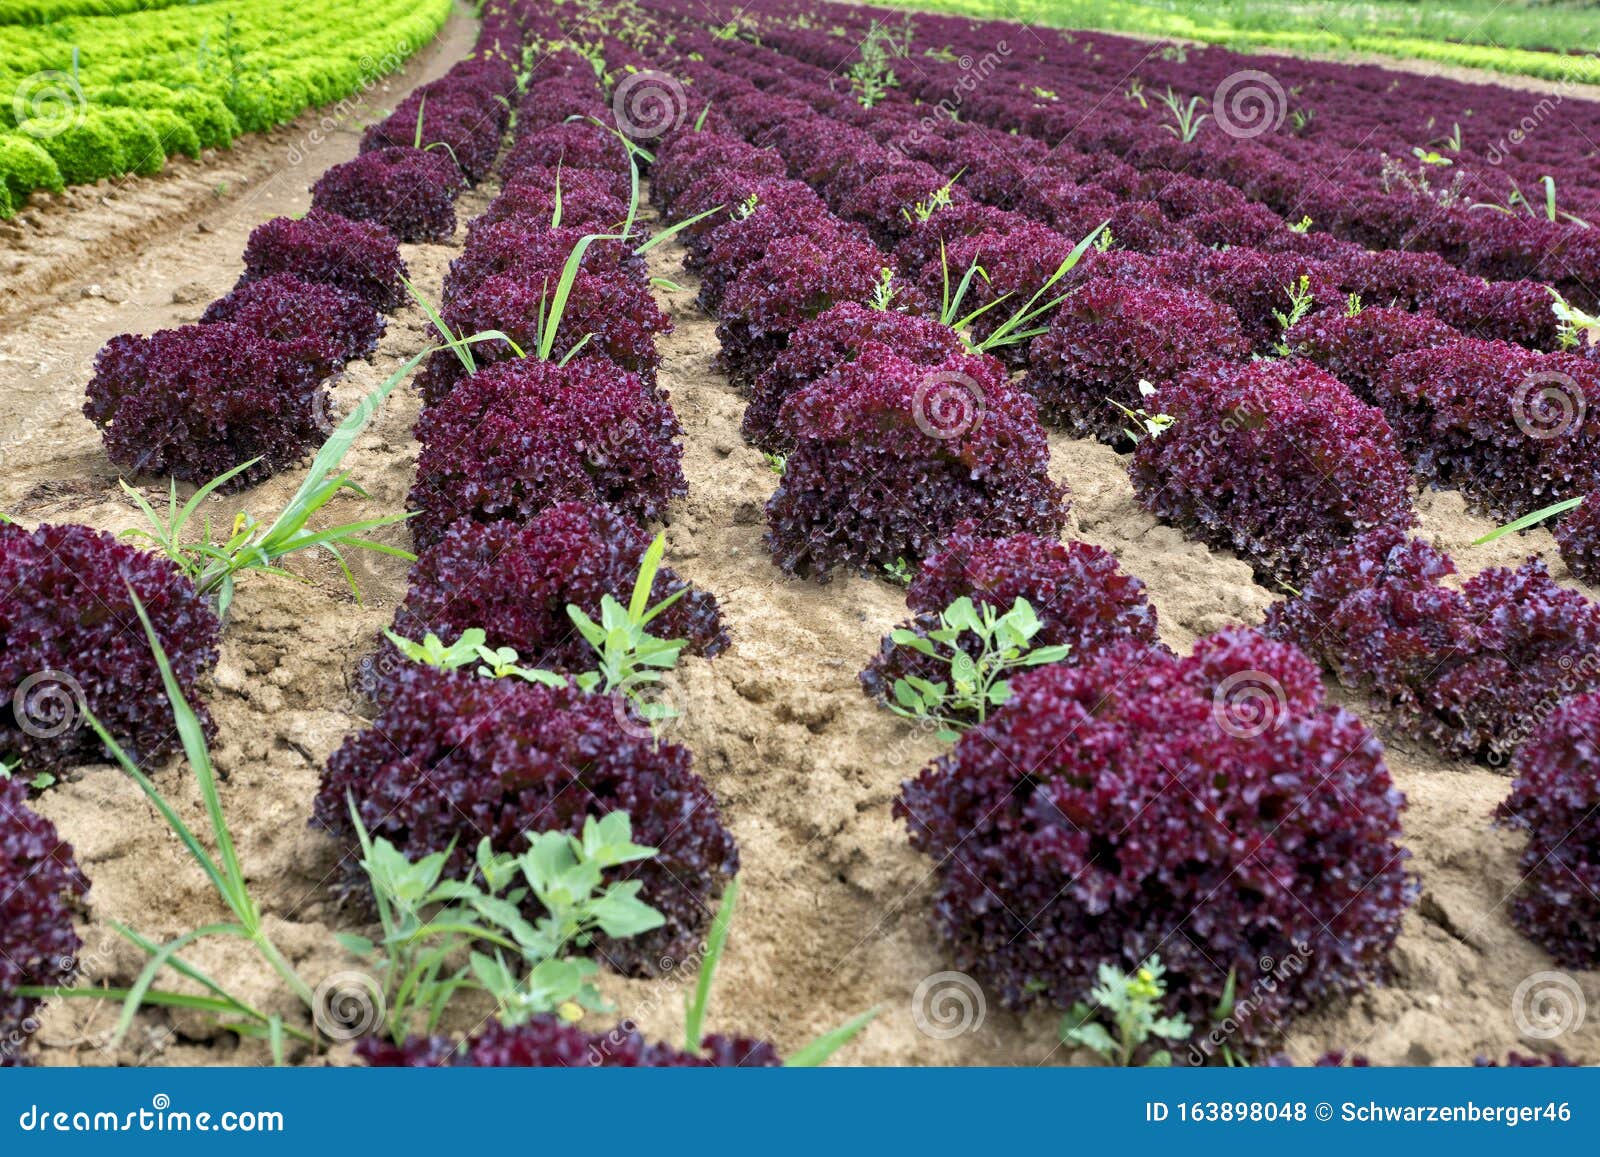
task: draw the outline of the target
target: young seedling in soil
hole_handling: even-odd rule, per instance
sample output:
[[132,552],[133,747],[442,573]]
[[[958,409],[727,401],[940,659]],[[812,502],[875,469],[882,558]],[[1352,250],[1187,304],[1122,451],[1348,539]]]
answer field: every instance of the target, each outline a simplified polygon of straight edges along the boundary
[[[408,514],[386,515],[314,531],[307,527],[312,516],[345,490],[364,498],[368,495],[347,473],[335,473],[351,446],[394,388],[440,346],[426,349],[402,365],[343,420],[316,455],[303,481],[285,508],[268,524],[240,510],[226,537],[216,537],[210,519],[205,517],[200,542],[184,542],[183,534],[206,499],[257,461],[244,462],[200,487],[180,508],[175,479],[169,486],[169,500],[165,519],[146,499],[124,481],[121,486],[145,516],[148,527],[129,529],[123,536],[148,540],[192,580],[201,594],[216,598],[219,617],[225,617],[233,600],[236,578],[241,572],[258,571],[303,581],[279,565],[283,558],[301,551],[323,548],[336,560],[355,598],[361,595],[342,552],[354,548],[415,561],[410,553],[365,537],[370,531],[406,520]],[[483,334],[449,339],[447,345],[469,359],[469,345],[499,335]]]
[[[650,692],[659,685],[665,672],[674,668],[689,640],[659,638],[647,629],[652,622],[688,592],[686,586],[651,606],[650,597],[665,549],[665,535],[658,535],[643,558],[627,606],[608,594],[602,596],[598,622],[574,604],[567,605],[567,613],[594,653],[597,669],[578,673],[569,680],[585,692],[622,693],[642,719],[654,729],[678,714],[669,705],[649,700]],[[569,677],[549,670],[518,666],[519,654],[511,647],[492,649],[485,646],[486,632],[472,627],[449,645],[430,633],[420,643],[385,630],[386,637],[410,660],[452,670],[479,664],[477,674],[488,678],[514,677],[550,686],[565,686]]]
[[[597,931],[611,938],[637,935],[661,926],[662,915],[638,898],[641,881],[604,883],[605,870],[653,857],[658,850],[632,843],[631,819],[624,811],[586,819],[581,837],[553,831],[532,835],[529,849],[519,855],[494,853],[487,838],[477,848],[475,878],[463,881],[440,878],[454,846],[412,863],[385,838],[372,839],[352,799],[350,809],[384,937],[377,943],[352,934],[337,937],[346,948],[369,962],[384,984],[387,1031],[398,1044],[413,1032],[432,1033],[457,992],[480,991],[495,999],[501,1023],[515,1026],[540,1013],[557,1012],[570,1021],[607,1007],[591,981],[599,966],[576,952],[588,947]],[[531,922],[522,913],[530,895],[545,913]]]
[[[890,710],[907,718],[931,720],[939,726],[938,738],[953,742],[969,725],[962,716],[974,715],[981,724],[990,710],[1008,701],[1011,692],[1006,677],[1013,671],[1064,660],[1070,649],[1066,644],[1032,649],[1030,644],[1042,625],[1028,600],[1019,597],[1004,614],[991,605],[976,606],[969,597],[961,596],[940,614],[940,626],[924,636],[905,628],[894,629],[891,641],[949,666],[949,681],[934,681],[913,675],[895,680]],[[962,645],[964,634],[974,637],[976,655]]]
[[[124,771],[135,781],[206,876],[234,918],[230,921],[208,924],[159,945],[116,921],[110,926],[149,957],[131,988],[29,989],[21,995],[121,1001],[122,1009],[110,1042],[121,1043],[141,1005],[155,1005],[211,1013],[219,1026],[238,1035],[267,1040],[276,1064],[282,1064],[287,1037],[315,1044],[316,1038],[230,993],[222,984],[180,957],[178,952],[199,941],[215,937],[237,938],[247,942],[309,1011],[315,1008],[315,994],[269,937],[260,908],[251,894],[221,802],[217,778],[199,719],[185,699],[144,606],[134,594],[134,604],[159,667],[188,762],[197,779],[211,830],[215,853],[206,849],[196,834],[135,761],[131,759],[93,714],[85,711],[85,718]],[[168,968],[206,990],[204,996],[154,989],[157,977]]]
[[1061,1024],[1061,1038],[1064,1043],[1089,1048],[1111,1066],[1169,1067],[1173,1061],[1170,1051],[1162,1047],[1142,1061],[1136,1061],[1141,1049],[1153,1039],[1180,1041],[1188,1038],[1192,1027],[1177,1017],[1162,1016],[1161,1005],[1165,995],[1164,970],[1158,956],[1153,956],[1131,974],[1108,964],[1098,966],[1098,983],[1090,989],[1090,1003],[1078,1002],[1068,1011]]

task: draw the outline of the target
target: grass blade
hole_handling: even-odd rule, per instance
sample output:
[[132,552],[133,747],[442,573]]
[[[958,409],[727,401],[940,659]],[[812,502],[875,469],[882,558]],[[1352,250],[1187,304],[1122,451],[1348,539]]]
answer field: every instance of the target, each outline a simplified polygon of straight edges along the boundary
[[1504,525],[1475,540],[1472,545],[1484,545],[1500,538],[1532,527],[1554,516],[1575,509],[1582,504],[1585,499],[1581,496],[1554,504],[1533,512]]
[[726,943],[738,896],[738,878],[736,877],[726,886],[708,935],[706,951],[702,959],[695,989],[686,1006],[685,1048],[697,1056],[702,1048],[704,1022],[716,970]]
[[795,1052],[785,1062],[785,1067],[796,1068],[819,1067],[868,1026],[880,1012],[879,1008],[873,1008],[840,1026],[824,1034]]

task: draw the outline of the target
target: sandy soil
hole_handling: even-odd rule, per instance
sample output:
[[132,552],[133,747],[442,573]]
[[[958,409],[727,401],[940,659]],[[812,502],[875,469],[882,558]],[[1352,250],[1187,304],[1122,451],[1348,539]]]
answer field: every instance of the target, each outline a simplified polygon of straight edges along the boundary
[[[767,1035],[789,1048],[871,1006],[882,1013],[842,1059],[855,1063],[1030,1064],[1067,1061],[1050,1014],[1019,1017],[989,1003],[967,1031],[944,1040],[921,1029],[950,1010],[915,994],[948,966],[930,927],[931,864],[911,852],[889,809],[898,784],[939,752],[937,744],[866,701],[854,676],[904,610],[900,588],[851,577],[824,586],[781,577],[761,548],[762,506],[776,482],[762,458],[738,437],[742,400],[712,368],[714,325],[692,307],[695,284],[678,269],[681,248],[658,246],[653,271],[685,282],[685,292],[662,292],[678,328],[665,340],[663,381],[685,426],[685,465],[692,490],[669,525],[669,563],[720,597],[735,645],[715,662],[689,661],[673,688],[683,717],[673,738],[691,747],[743,849],[743,899],[711,1014],[711,1028]],[[302,565],[306,586],[259,578],[241,586],[208,696],[221,733],[215,755],[241,855],[279,943],[310,983],[352,966],[330,935],[360,925],[328,895],[337,853],[305,824],[323,760],[364,718],[349,676],[404,592],[404,564],[380,557],[359,567],[365,603],[352,602],[332,566]],[[307,175],[356,151],[354,127],[322,143],[306,169],[279,170],[293,137],[256,143],[264,176],[250,195],[218,202],[181,233],[164,223],[84,258],[75,279],[100,285],[99,294],[41,299],[0,333],[0,391],[22,403],[6,423],[0,507],[26,521],[75,521],[119,531],[137,520],[79,407],[94,352],[112,334],[186,323],[233,281],[248,229],[274,214],[305,208]],[[1504,777],[1392,739],[1389,760],[1410,801],[1405,837],[1425,890],[1400,939],[1394,983],[1296,1024],[1289,1051],[1304,1059],[1334,1046],[1365,1052],[1377,1063],[1459,1063],[1541,1043],[1519,1037],[1513,1007],[1517,987],[1552,964],[1509,925],[1503,905],[1516,880],[1517,837],[1490,828],[1487,815],[1509,786]],[[86,979],[109,985],[128,983],[143,961],[109,929],[118,920],[160,939],[223,915],[198,871],[133,785],[113,768],[89,767],[45,793],[38,805],[74,844],[93,885],[84,919]],[[1052,469],[1074,492],[1071,535],[1106,546],[1149,585],[1168,642],[1179,649],[1228,622],[1257,622],[1272,596],[1239,560],[1188,541],[1139,510],[1117,455],[1100,445],[1055,437]],[[265,1054],[191,1017],[146,1012],[122,1047],[105,1047],[114,1011],[94,1003],[51,1008],[39,1035],[42,1064],[260,1064]],[[398,390],[347,460],[373,499],[329,516],[400,510],[414,471],[416,395]],[[1457,494],[1421,497],[1424,528],[1468,570],[1555,550],[1543,531],[1486,549],[1466,545],[1489,525],[1465,513]],[[605,981],[621,1012],[650,1033],[677,1038],[693,960],[652,982]],[[412,308],[394,318],[373,363],[350,366],[335,392],[341,407],[352,404],[427,340],[423,317]],[[262,965],[228,945],[210,944],[193,958],[266,1007],[293,1011]],[[108,229],[118,209],[90,204],[40,214],[33,246]],[[437,51],[395,80],[387,101],[442,70],[470,44],[470,28],[455,20]],[[276,509],[298,482],[292,473],[213,505],[214,517]],[[406,246],[412,277],[435,297],[453,246]],[[204,821],[191,775],[174,765],[156,777],[195,824]],[[1600,1061],[1600,1016],[1552,1043],[1589,1062]],[[479,212],[495,191],[487,186],[462,197],[461,220]],[[1576,976],[1590,1004],[1600,1008],[1600,975]]]

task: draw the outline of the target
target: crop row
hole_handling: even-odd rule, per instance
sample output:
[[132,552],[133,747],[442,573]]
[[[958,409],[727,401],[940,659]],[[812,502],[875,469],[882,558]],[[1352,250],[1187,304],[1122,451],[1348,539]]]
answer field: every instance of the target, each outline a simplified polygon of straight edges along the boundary
[[202,149],[225,148],[241,133],[262,131],[290,121],[308,106],[328,105],[368,91],[436,35],[450,13],[449,0],[362,0],[264,5],[256,0],[222,0],[118,15],[74,17],[32,27],[0,26],[0,197],[0,218],[11,217],[37,188],[53,191],[125,173],[158,173],[171,155],[200,156]]
[[[1154,169],[1227,183],[1292,222],[1309,215],[1315,228],[1371,247],[1433,252],[1464,269],[1497,280],[1537,277],[1593,308],[1600,278],[1600,201],[1594,193],[1597,163],[1587,143],[1600,127],[1587,102],[1413,77],[1317,62],[1256,62],[1219,49],[1163,55],[1157,46],[1111,37],[1040,31],[1024,50],[1006,26],[930,16],[918,22],[924,41],[940,46],[907,61],[883,106],[923,101],[915,120],[943,121],[954,98],[961,119],[1021,133],[1041,146],[1030,158],[1111,154],[1141,173]],[[826,71],[846,71],[875,14],[864,10],[831,20],[844,37],[805,21],[774,19],[764,42]]]

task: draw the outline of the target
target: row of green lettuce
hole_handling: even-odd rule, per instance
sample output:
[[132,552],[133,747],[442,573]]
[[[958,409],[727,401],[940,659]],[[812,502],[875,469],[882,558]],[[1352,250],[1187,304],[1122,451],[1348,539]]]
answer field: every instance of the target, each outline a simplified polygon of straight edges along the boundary
[[[202,149],[227,147],[239,134],[261,131],[292,120],[306,108],[340,101],[373,85],[436,35],[450,13],[451,0],[213,0],[117,15],[69,16],[36,24],[0,24],[0,218],[12,216],[35,190],[51,190],[131,173],[155,174],[172,155],[199,156]],[[79,0],[61,0],[70,11]]]
[[1219,45],[1238,50],[1345,55],[1373,54],[1530,76],[1572,84],[1600,84],[1600,8],[1518,0],[1441,0],[1435,4],[1396,0],[1350,3],[1334,0],[1311,0],[1287,6],[1279,0],[1209,0],[1205,5],[1182,0],[872,0],[889,7],[936,11],[1050,27],[1095,29]]
[[43,25],[74,16],[109,16],[176,7],[192,7],[213,2],[213,0],[0,0],[0,27],[11,25]]

